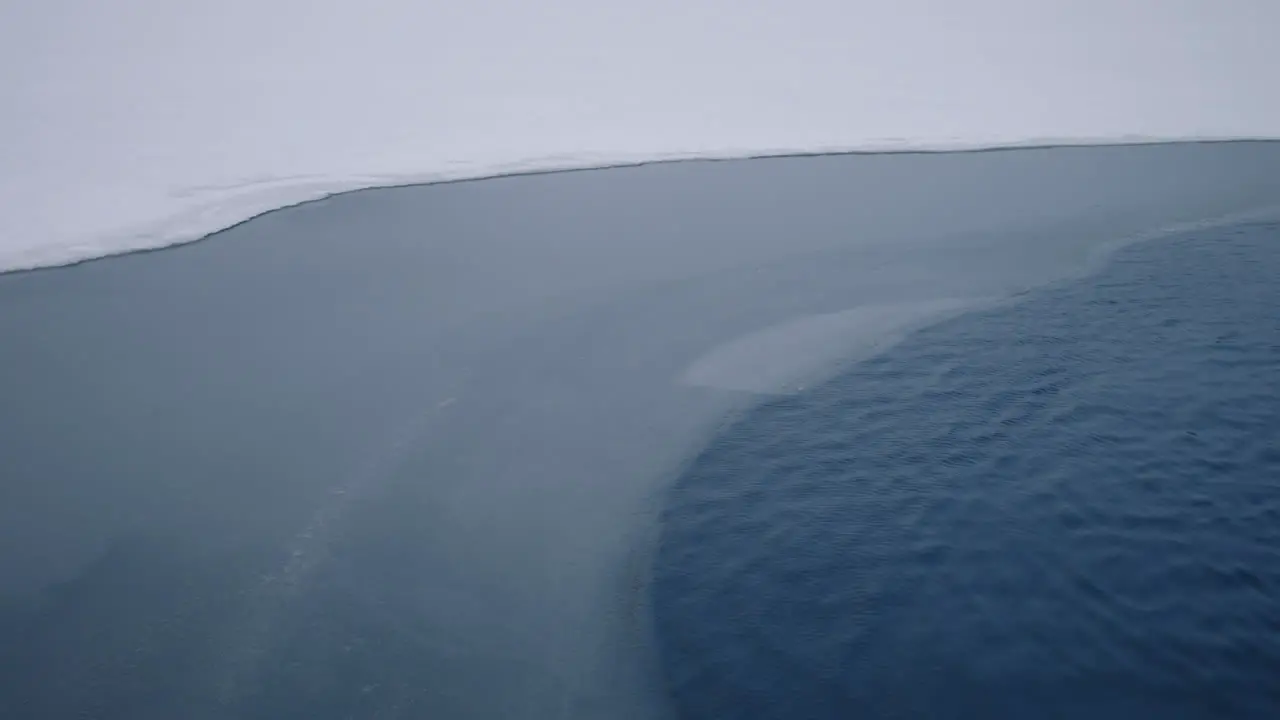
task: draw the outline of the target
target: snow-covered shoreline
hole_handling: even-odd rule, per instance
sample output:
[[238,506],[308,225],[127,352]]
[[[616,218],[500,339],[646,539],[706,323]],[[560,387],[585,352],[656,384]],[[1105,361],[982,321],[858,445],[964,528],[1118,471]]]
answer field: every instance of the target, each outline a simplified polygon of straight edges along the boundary
[[830,155],[979,152],[1084,147],[1253,142],[1280,142],[1280,137],[1196,137],[1176,138],[1121,136],[1076,138],[1033,138],[1001,141],[943,140],[932,142],[890,140],[843,147],[750,149],[703,152],[694,151],[540,158],[504,163],[477,164],[417,173],[334,176],[262,177],[229,184],[187,187],[175,190],[153,209],[156,219],[102,232],[46,239],[32,245],[13,248],[0,245],[0,273],[66,266],[126,254],[162,249],[194,242],[267,213],[345,193],[382,188],[475,181],[527,175],[637,167],[656,163],[728,161]]
[[640,5],[569,0],[532,4],[509,0],[430,4],[403,0],[233,0],[205,5],[160,1],[0,3],[0,272],[55,265],[188,242],[278,208],[357,189],[688,159],[856,152],[927,151],[1280,137],[1280,96],[1271,91],[1280,51],[1268,32],[1280,23],[1280,5],[1271,0],[1242,0],[1226,5],[1208,0],[975,0],[961,5],[945,0],[658,0]]

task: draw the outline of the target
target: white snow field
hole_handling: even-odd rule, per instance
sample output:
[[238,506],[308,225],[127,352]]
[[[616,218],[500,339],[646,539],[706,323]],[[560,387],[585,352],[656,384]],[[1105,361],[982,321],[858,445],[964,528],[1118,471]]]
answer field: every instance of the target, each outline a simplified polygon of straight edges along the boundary
[[786,0],[654,0],[646,2],[475,0],[226,0],[212,4],[158,0],[0,2],[0,270],[23,269],[190,241],[268,210],[351,189],[519,172],[685,158],[854,150],[970,148],[1011,145],[1203,138],[1280,136],[1279,45],[1267,35],[1280,25],[1280,4],[1272,0]]

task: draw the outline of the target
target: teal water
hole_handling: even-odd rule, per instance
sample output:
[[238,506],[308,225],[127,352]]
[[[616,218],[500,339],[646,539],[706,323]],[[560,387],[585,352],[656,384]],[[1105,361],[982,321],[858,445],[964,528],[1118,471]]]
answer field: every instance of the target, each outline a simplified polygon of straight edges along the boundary
[[946,322],[802,395],[761,405],[711,443],[676,484],[666,510],[655,582],[655,610],[667,672],[684,718],[797,718],[900,717],[959,718],[1271,718],[1280,712],[1280,282],[1280,224],[1250,224],[1169,238],[1122,251],[1099,276],[1038,292],[1017,305]]
[[1117,243],[1280,206],[1280,143],[1229,143],[921,155],[844,156],[665,165],[358,192],[271,213],[193,245],[52,270],[0,276],[0,717],[137,719],[417,717],[665,718],[675,713],[655,621],[651,583],[667,488],[728,419],[779,396],[801,399],[843,362],[889,350],[912,330],[1096,268]]

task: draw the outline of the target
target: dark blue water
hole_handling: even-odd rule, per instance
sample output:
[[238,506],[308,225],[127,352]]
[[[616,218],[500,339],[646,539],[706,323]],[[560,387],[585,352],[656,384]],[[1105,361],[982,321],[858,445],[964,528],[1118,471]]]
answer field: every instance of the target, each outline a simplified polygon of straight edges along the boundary
[[654,583],[655,612],[669,684],[684,718],[1262,718],[1280,715],[1280,225],[1254,224],[1153,242],[1122,251],[1100,276],[1039,291],[1023,302],[947,322],[803,395],[770,402],[746,414],[696,458],[670,494]]

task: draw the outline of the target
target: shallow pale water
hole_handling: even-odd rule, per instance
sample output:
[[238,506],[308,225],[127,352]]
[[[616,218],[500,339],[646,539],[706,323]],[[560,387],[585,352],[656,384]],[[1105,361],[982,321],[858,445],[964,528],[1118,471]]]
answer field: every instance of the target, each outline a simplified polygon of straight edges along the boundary
[[276,718],[417,717],[662,718],[671,713],[655,647],[648,588],[659,511],[669,482],[732,413],[819,380],[849,357],[869,357],[927,322],[1095,268],[1106,249],[1126,239],[1280,204],[1280,144],[1240,143],[930,155],[824,157],[667,165],[355,193],[270,214],[191,246],[0,278],[0,715],[6,718]]
[[1100,276],[1035,293],[1019,304],[942,323],[817,388],[758,407],[713,441],[677,482],[666,510],[654,587],[656,615],[666,669],[684,718],[844,718],[853,717],[1006,718],[1272,718],[1280,714],[1280,282],[1280,224],[1250,224],[1174,237],[1124,250]]

